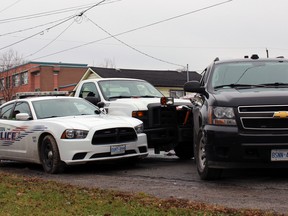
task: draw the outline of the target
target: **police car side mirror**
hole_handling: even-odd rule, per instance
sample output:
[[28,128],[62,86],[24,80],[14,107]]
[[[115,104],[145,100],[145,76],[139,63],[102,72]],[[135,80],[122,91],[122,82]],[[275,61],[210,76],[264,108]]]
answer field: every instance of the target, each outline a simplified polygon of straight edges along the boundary
[[17,119],[15,120],[20,120],[24,121],[29,119],[29,117],[30,117],[28,113],[18,113],[20,114],[16,114],[15,118]]
[[98,102],[97,105],[99,108],[104,108],[105,104],[104,102]]

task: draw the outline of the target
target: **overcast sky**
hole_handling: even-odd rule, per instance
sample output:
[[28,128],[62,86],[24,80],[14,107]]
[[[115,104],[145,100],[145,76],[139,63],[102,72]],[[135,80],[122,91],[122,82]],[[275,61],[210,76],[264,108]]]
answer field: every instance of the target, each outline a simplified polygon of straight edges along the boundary
[[270,57],[283,56],[288,57],[288,30],[287,26],[288,14],[288,0],[108,0],[104,1],[84,0],[1,0],[0,11],[0,55],[11,49],[15,50],[26,60],[46,62],[81,63],[100,67],[108,65],[118,68],[132,69],[165,70],[174,70],[188,66],[190,70],[195,70],[200,72],[217,57],[221,59],[236,58],[257,53],[261,57],[266,57],[266,48]]

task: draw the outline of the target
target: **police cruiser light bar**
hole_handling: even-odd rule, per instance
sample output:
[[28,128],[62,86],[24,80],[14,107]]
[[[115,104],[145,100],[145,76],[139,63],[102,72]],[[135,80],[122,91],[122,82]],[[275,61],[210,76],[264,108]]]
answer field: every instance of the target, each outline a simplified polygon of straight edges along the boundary
[[17,99],[31,97],[48,96],[68,96],[69,94],[69,92],[67,91],[44,91],[42,92],[22,92],[16,93],[16,97]]

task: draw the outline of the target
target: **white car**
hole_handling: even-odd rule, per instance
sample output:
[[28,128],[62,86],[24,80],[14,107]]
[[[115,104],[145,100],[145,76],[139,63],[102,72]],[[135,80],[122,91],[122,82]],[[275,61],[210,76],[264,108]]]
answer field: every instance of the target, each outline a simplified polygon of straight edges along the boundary
[[142,121],[131,117],[115,116],[106,115],[100,111],[100,109],[84,99],[72,97],[60,97],[44,96],[13,100],[6,103],[0,106],[0,160],[10,160],[37,163],[42,165],[45,172],[50,173],[58,173],[64,171],[65,165],[82,164],[93,161],[126,158],[140,158],[148,156],[148,151],[146,134],[143,133],[143,126]]

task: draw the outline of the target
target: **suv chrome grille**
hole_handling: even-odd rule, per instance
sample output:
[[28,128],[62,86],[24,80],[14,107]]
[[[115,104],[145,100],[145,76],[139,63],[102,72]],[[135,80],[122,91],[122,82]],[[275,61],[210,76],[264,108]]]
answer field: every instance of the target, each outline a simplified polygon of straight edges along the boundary
[[[241,123],[243,128],[245,129],[258,130],[288,130],[288,105],[278,106],[263,105],[261,106],[240,106],[238,109],[239,114]],[[283,113],[282,117],[277,116],[278,112],[283,112]],[[287,116],[286,114],[287,111]]]
[[92,142],[93,145],[104,144],[112,144],[119,143],[136,141],[137,139],[137,135],[134,129],[132,128],[111,128],[109,129],[99,130],[95,132],[93,137]]

